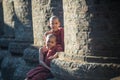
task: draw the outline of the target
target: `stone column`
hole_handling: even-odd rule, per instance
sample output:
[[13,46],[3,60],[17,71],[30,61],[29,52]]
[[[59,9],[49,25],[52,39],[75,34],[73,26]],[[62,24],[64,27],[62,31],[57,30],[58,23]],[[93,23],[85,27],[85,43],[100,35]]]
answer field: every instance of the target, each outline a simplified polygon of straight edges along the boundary
[[[92,2],[89,0],[63,0],[64,10],[64,14],[65,34],[65,53],[61,53],[61,54],[58,59],[53,60],[51,64],[53,73],[58,79],[63,80],[110,80],[110,78],[117,76],[120,74],[120,65],[115,63],[119,63],[120,59],[120,56],[119,51],[120,53],[119,46],[120,48],[119,41],[119,36],[120,30],[118,26],[117,25],[119,24],[117,16],[118,16],[118,11],[115,6],[116,4],[117,6],[117,2],[107,1],[101,1],[95,0]],[[113,15],[114,15],[114,17],[110,16]],[[109,9],[112,8],[113,10]],[[116,18],[115,16],[116,14]]]
[[33,35],[32,20],[32,11],[31,4],[31,0],[24,0],[26,1],[22,0],[14,0],[14,4],[15,14],[15,19],[14,17],[15,21],[15,39],[18,40],[23,41],[27,41],[32,42],[33,40]]
[[[13,18],[14,16],[14,12],[13,8],[14,6],[13,1],[9,0],[3,0],[1,7],[1,10],[3,6],[3,13],[1,14],[0,14],[2,17],[0,18],[4,18],[4,21],[2,22],[4,22],[2,26],[1,25],[0,27],[2,27],[3,33],[2,37],[1,35],[0,43],[0,47],[4,47],[4,48],[8,47],[8,45],[14,37],[15,36],[14,29],[14,22]],[[1,15],[3,14],[3,16]]]
[[24,49],[28,47],[29,45],[33,43],[33,34],[32,19],[32,11],[31,4],[31,0],[14,0],[14,20],[15,34],[15,41],[9,44],[9,51],[16,54],[16,53],[21,54],[23,54]]
[[3,13],[4,17],[4,36],[9,38],[10,37],[14,37],[15,33],[14,35],[14,22],[13,18],[14,16],[14,12],[13,8],[14,6],[13,1],[7,0],[3,0],[3,9],[4,13],[3,11],[4,15]]
[[[48,0],[44,0],[38,1],[40,0],[35,0],[33,1],[32,2],[32,9],[33,23],[34,37],[34,44],[38,46],[40,45],[41,47],[43,44],[43,32],[44,34],[45,30],[48,30],[48,28],[46,24],[47,24],[47,17],[51,15],[50,14],[49,7],[50,9],[49,4],[50,4],[49,1],[51,0],[46,1]],[[45,12],[48,11],[48,13]]]

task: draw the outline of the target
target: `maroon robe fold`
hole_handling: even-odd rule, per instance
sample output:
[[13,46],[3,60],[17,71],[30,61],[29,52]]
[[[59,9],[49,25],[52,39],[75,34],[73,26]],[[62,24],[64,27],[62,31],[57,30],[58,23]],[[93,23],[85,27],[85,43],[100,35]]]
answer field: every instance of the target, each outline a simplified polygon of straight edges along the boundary
[[[35,68],[31,70],[27,73],[27,79],[30,80],[45,80],[49,78],[52,78],[53,76],[50,71],[51,70],[49,70],[43,66],[41,65],[40,65]],[[44,61],[50,68],[50,61],[52,60],[48,59],[50,56],[52,56],[57,52],[63,51],[62,47],[60,45],[56,45],[55,47],[49,50],[42,55],[46,56],[44,57]]]

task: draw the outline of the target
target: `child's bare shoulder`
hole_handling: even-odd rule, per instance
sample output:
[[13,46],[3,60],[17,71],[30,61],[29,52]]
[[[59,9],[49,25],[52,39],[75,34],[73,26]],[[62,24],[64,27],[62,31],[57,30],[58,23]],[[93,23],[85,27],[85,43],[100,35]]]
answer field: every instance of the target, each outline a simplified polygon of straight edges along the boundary
[[47,31],[43,34],[46,36],[51,33],[53,33],[51,31]]

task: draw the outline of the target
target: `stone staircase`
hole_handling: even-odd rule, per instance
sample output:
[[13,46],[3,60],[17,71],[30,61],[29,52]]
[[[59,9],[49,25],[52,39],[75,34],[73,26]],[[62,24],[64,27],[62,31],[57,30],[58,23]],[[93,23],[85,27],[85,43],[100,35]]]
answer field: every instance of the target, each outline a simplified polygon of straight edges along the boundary
[[[1,38],[0,36],[0,80],[24,80],[26,76],[26,73],[30,70],[36,67],[39,63],[38,64],[38,59],[39,47],[37,46],[32,45],[32,42],[19,41],[12,38]],[[47,79],[50,80],[58,80],[54,78],[55,79]]]
[[[14,42],[8,43],[4,42],[8,40],[1,40],[0,44],[1,44],[3,45],[0,45],[0,66],[1,64],[0,69],[0,80],[24,80],[26,76],[26,74],[29,70],[34,68],[35,67],[39,64],[38,61],[38,55],[39,47],[34,46],[29,43],[26,43],[22,42],[24,43],[18,42],[20,43]],[[50,80],[57,80],[55,79],[47,79]],[[2,42],[6,43],[7,44],[3,44],[4,43]],[[8,44],[8,48],[7,46]]]

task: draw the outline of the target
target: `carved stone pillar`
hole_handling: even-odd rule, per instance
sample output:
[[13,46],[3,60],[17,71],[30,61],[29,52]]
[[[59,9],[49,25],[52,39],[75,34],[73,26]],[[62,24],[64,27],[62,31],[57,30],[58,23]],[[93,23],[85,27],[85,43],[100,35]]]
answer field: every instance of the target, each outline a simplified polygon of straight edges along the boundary
[[14,6],[15,14],[14,18],[15,22],[15,39],[21,41],[27,41],[32,42],[33,40],[33,35],[32,20],[32,11],[31,4],[31,0],[14,0]]
[[13,18],[14,16],[14,12],[13,8],[14,6],[13,1],[7,0],[3,0],[3,8],[4,22],[4,36],[8,38],[14,37],[15,33],[14,35],[14,22]]
[[10,43],[9,46],[9,51],[13,53],[23,54],[24,49],[28,47],[29,45],[33,43],[33,34],[32,19],[32,11],[31,4],[31,0],[14,0],[14,8],[13,6],[14,12],[14,22],[15,34],[15,38],[14,42]]
[[1,6],[1,11],[3,6],[3,13],[2,11],[0,15],[3,16],[0,18],[3,18],[4,22],[3,20],[3,25],[0,25],[1,28],[0,28],[3,32],[3,33],[0,39],[0,47],[3,48],[7,48],[9,44],[14,38],[15,35],[14,30],[14,23],[13,16],[14,18],[14,13],[13,6],[14,8],[13,1],[7,0],[3,0],[1,4],[0,2]]
[[[65,52],[60,55],[58,59],[53,60],[51,64],[52,68],[52,71],[56,78],[60,79],[61,80],[110,80],[110,78],[120,75],[120,67],[119,63],[120,59],[120,56],[119,51],[120,53],[119,46],[120,48],[119,37],[120,29],[118,25],[119,24],[117,16],[119,16],[117,8],[118,2],[110,1],[106,1],[96,0],[92,1],[88,0],[75,0],[77,1],[71,0],[63,0],[64,12],[65,35]],[[111,9],[112,7],[112,11]]]
[[40,0],[42,1],[37,0],[33,0],[35,1],[32,0],[32,11],[33,19],[33,23],[34,37],[34,44],[38,46],[38,45],[42,46],[43,44],[43,33],[44,33],[46,29],[48,29],[46,25],[45,26],[45,21],[48,21],[45,19],[48,15],[49,16],[45,11],[48,11],[49,13],[49,3],[50,5],[49,1],[51,0],[45,1],[47,0]]

